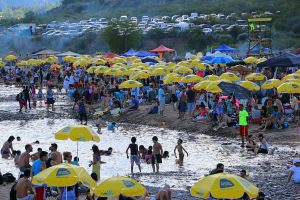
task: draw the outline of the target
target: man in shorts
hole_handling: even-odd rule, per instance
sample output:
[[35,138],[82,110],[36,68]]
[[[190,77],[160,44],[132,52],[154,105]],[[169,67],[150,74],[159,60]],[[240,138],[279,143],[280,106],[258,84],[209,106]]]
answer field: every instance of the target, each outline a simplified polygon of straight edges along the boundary
[[132,137],[131,140],[132,143],[130,144],[129,145],[126,151],[127,157],[129,160],[128,151],[130,148],[130,152],[131,156],[130,154],[131,169],[131,173],[133,174],[133,170],[134,162],[138,167],[140,172],[141,172],[141,168],[140,157],[138,151],[138,145],[136,143],[136,137]]
[[178,83],[176,82],[172,85],[171,90],[171,100],[173,107],[174,111],[176,111],[176,104],[178,100],[176,94],[176,92],[178,88]]
[[189,115],[189,117],[191,117],[192,119],[194,111],[195,107],[195,101],[196,95],[195,90],[194,92],[190,85],[188,85],[188,88],[186,92],[187,98],[187,107]]
[[158,140],[157,136],[155,136],[152,138],[153,144],[154,142],[153,146],[152,159],[151,158],[153,171],[155,174],[155,165],[156,167],[156,172],[159,173],[159,164],[163,163],[162,162],[162,158],[163,152],[162,146],[159,142],[158,144]]
[[241,147],[244,147],[245,139],[248,135],[248,113],[244,108],[243,104],[240,104],[239,107],[239,120],[240,134],[240,138],[241,136],[242,143]]

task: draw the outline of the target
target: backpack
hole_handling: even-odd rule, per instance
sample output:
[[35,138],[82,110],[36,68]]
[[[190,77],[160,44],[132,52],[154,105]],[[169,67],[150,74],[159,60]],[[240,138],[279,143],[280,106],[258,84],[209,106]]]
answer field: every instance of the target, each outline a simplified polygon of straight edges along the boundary
[[15,182],[16,178],[10,173],[5,173],[7,174],[3,174],[3,182],[10,183]]
[[20,99],[20,93],[16,95],[16,101],[19,101]]

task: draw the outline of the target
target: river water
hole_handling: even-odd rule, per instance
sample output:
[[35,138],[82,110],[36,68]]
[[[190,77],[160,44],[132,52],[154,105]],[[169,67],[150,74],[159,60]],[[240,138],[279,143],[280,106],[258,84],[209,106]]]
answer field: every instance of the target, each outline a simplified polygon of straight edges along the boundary
[[[164,159],[160,169],[162,175],[156,175],[152,173],[151,165],[142,163],[142,175],[135,175],[141,182],[146,185],[159,187],[167,183],[178,189],[184,190],[188,186],[192,185],[216,166],[217,163],[223,163],[226,169],[239,173],[241,166],[246,168],[250,176],[256,172],[252,170],[257,168],[258,163],[266,161],[271,162],[275,162],[279,159],[278,155],[268,156],[261,156],[254,157],[241,150],[238,141],[235,140],[209,136],[175,131],[161,128],[138,125],[119,124],[117,129],[114,133],[109,131],[104,127],[101,136],[101,141],[97,144],[101,150],[105,150],[109,147],[113,147],[113,154],[110,156],[103,156],[101,160],[107,163],[101,166],[101,180],[116,175],[128,175],[130,172],[130,162],[126,157],[125,151],[130,142],[130,138],[134,136],[137,137],[137,144],[147,147],[152,144],[151,137],[157,136],[165,151],[170,151],[170,158]],[[23,153],[25,144],[30,144],[39,139],[40,144],[33,144],[34,153],[39,146],[44,150],[48,150],[51,143],[57,143],[59,152],[70,151],[76,156],[76,143],[69,141],[59,141],[54,139],[54,133],[65,126],[79,124],[78,120],[65,118],[55,119],[44,117],[39,119],[25,120],[4,120],[0,122],[0,146],[4,143],[10,135],[21,137],[21,141],[14,141],[13,145],[15,150],[21,150]],[[81,142],[79,145],[79,151],[80,165],[85,167],[91,173],[91,168],[87,166],[92,158],[92,153],[91,148],[94,142]],[[184,166],[180,167],[175,164],[175,159],[173,151],[178,138],[184,139],[183,145],[189,153],[189,157],[185,157]],[[0,157],[0,168],[2,173],[10,172],[17,176],[18,170],[14,165],[13,160],[5,160]],[[0,101],[0,111],[11,112],[17,113],[18,105],[16,101]],[[17,94],[19,90],[13,87],[0,87],[0,97],[8,96]],[[31,110],[27,113],[37,113],[46,108],[40,107],[36,110]],[[289,150],[289,147],[279,146],[277,151],[284,151]],[[93,123],[87,124],[96,131]],[[63,98],[60,97],[61,102],[57,103],[63,105]],[[137,172],[138,168],[133,168]]]

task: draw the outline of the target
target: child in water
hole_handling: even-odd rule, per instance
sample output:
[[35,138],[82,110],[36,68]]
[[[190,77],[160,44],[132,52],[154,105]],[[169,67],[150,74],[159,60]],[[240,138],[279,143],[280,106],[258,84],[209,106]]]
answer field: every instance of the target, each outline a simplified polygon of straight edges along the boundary
[[110,123],[107,127],[107,130],[114,132],[116,131],[114,130],[118,127],[116,127],[116,122],[114,122]]
[[186,151],[182,145],[183,141],[182,139],[178,139],[177,144],[174,150],[175,158],[177,159],[176,150],[178,151],[179,155],[179,159],[175,161],[177,162],[175,163],[177,163],[181,166],[183,165],[184,153],[184,151],[187,155],[188,157],[188,152]]

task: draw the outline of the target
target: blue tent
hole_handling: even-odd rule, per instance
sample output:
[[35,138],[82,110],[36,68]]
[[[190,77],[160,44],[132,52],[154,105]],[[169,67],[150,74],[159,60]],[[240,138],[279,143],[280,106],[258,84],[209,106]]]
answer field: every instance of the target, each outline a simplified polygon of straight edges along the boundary
[[125,53],[124,52],[123,56],[128,57],[135,56],[136,54],[136,53],[132,48],[130,49]]
[[234,60],[230,58],[226,57],[216,57],[211,60],[206,62],[209,64],[225,64],[234,62]]
[[[259,51],[261,47],[259,44],[255,46],[250,52],[254,53],[259,52]],[[269,52],[269,48],[263,48],[263,53],[265,53]]]
[[229,47],[229,46],[225,44],[221,44],[218,48],[214,49],[213,52],[220,51],[218,52],[231,53],[236,52],[236,48]]
[[155,56],[159,56],[155,53],[144,51],[138,51],[140,52],[136,52],[135,56],[140,57]]

